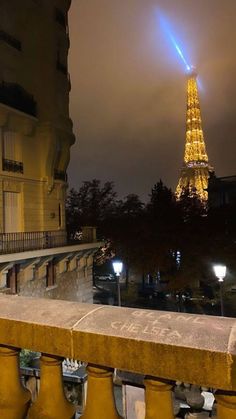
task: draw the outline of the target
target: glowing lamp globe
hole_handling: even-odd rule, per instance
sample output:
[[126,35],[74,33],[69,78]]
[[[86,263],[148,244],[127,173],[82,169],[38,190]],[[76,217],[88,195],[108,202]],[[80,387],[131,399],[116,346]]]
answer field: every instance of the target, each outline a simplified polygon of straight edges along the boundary
[[223,282],[224,279],[226,275],[226,266],[224,265],[214,265],[213,269],[214,269],[215,276],[218,278],[219,282]]
[[113,269],[117,277],[118,276],[121,274],[123,267],[123,263],[119,261],[115,261],[111,264],[113,265]]

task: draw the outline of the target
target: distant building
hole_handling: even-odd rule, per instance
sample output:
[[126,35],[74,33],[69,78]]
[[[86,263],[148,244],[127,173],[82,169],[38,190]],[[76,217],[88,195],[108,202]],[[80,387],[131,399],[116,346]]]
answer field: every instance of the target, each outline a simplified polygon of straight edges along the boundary
[[[69,161],[70,148],[75,140],[69,115],[69,103],[70,81],[67,66],[67,58],[69,46],[68,15],[71,0],[42,1],[38,0],[22,0],[19,7],[19,0],[1,0],[0,27],[0,181],[0,288],[4,291],[23,294],[55,297],[91,301],[92,289],[92,256],[98,247],[93,229],[84,229],[83,243],[72,247],[66,245],[65,216],[65,196],[67,185],[66,171]],[[79,283],[84,284],[85,293],[79,289]]]
[[222,207],[227,205],[231,206],[232,205],[236,205],[236,175],[234,176],[217,177],[212,173],[209,179],[208,190],[208,197],[209,207]]

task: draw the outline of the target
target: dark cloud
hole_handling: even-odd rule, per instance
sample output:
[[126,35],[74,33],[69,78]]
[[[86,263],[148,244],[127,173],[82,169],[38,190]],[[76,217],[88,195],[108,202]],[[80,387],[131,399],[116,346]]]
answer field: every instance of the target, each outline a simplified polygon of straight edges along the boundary
[[77,141],[71,150],[71,162],[69,168],[70,185],[78,188],[81,182],[95,177],[104,180],[114,180],[118,191],[121,196],[134,192],[145,198],[156,181],[161,177],[171,188],[175,188],[183,158],[185,134],[185,78],[183,66],[172,47],[159,27],[157,14],[161,12],[167,17],[192,64],[197,66],[201,81],[202,90],[200,90],[203,125],[209,158],[218,175],[236,174],[235,159],[236,120],[235,116],[236,104],[235,72],[236,68],[235,48],[236,30],[235,20],[236,12],[236,0],[230,0],[144,0],[73,0],[70,14],[70,33],[71,45],[69,63],[72,84],[71,101],[71,114]]

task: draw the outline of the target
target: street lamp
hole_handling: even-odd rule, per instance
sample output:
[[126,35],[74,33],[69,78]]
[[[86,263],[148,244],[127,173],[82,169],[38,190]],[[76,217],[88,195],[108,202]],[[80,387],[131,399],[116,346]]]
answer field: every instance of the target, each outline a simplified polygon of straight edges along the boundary
[[123,263],[119,261],[115,261],[111,264],[113,264],[113,269],[117,278],[117,290],[118,302],[118,306],[121,306],[121,302],[120,285],[120,280],[119,282],[121,272],[122,272],[123,267]]
[[213,267],[215,275],[218,279],[219,285],[220,283],[220,292],[221,310],[221,316],[224,316],[224,312],[223,297],[223,285],[224,279],[226,275],[226,266],[224,265],[214,265]]

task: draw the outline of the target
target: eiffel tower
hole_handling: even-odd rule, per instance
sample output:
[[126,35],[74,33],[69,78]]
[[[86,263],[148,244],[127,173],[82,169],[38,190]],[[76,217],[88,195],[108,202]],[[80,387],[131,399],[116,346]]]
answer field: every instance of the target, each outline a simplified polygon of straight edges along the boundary
[[187,85],[187,103],[186,126],[186,138],[184,158],[184,162],[182,167],[178,184],[176,190],[176,196],[178,200],[185,189],[189,189],[190,195],[195,193],[203,203],[207,203],[208,195],[207,190],[208,184],[209,172],[213,170],[208,161],[208,155],[207,155],[202,125],[199,98],[198,94],[197,77],[196,71],[192,69],[188,76]]

